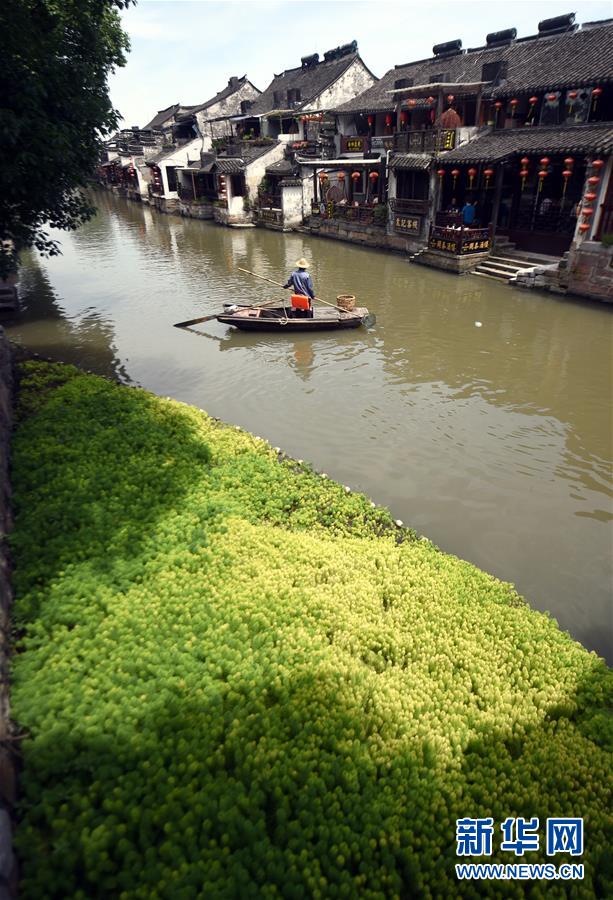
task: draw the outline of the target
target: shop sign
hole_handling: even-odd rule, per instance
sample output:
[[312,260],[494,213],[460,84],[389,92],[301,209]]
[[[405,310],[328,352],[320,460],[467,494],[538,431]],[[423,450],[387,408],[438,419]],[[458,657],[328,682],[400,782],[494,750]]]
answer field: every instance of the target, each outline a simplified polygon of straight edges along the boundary
[[392,135],[386,136],[375,136],[371,138],[371,150],[392,150],[394,147],[394,139]]
[[455,145],[455,141],[456,133],[455,129],[453,130],[445,130],[440,132],[440,139],[439,150],[449,150],[454,149]]
[[422,221],[422,216],[410,216],[399,214],[394,215],[394,231],[404,233],[415,235],[419,235],[421,231]]
[[490,250],[490,241],[489,237],[484,239],[475,239],[462,244],[461,251],[462,254],[476,252],[486,252]]
[[367,147],[367,138],[360,136],[353,137],[342,137],[342,152],[358,152],[362,153],[366,151]]
[[455,241],[450,241],[437,238],[434,238],[429,241],[429,248],[455,254],[457,247]]

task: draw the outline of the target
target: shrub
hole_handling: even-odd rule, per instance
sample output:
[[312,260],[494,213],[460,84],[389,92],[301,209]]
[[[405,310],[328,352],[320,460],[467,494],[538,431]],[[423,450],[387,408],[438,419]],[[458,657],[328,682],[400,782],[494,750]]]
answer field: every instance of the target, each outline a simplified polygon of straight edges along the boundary
[[[475,886],[454,880],[455,819],[467,815],[514,816],[584,816],[586,824],[585,880],[572,887],[577,897],[612,894],[606,871],[610,720],[610,678],[603,663],[559,630],[553,620],[530,610],[510,587],[394,525],[388,512],[271,449],[264,441],[219,423],[193,408],[79,373],[70,367],[28,363],[22,367],[18,425],[13,446],[15,626],[20,634],[13,666],[12,711],[24,732],[21,816],[17,832],[25,898],[142,898],[475,896]],[[546,896],[562,896],[565,888],[550,884]]]

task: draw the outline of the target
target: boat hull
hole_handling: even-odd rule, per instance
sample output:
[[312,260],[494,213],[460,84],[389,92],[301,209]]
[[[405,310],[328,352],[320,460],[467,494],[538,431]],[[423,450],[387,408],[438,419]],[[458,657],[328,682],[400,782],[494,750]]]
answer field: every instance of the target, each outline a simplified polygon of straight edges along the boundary
[[333,310],[328,311],[317,308],[313,318],[298,318],[288,317],[282,309],[240,309],[236,312],[222,314],[216,317],[218,322],[229,325],[244,331],[271,332],[285,333],[290,332],[310,333],[314,331],[351,329],[361,327],[369,311],[365,308],[358,308],[350,313],[346,313]]

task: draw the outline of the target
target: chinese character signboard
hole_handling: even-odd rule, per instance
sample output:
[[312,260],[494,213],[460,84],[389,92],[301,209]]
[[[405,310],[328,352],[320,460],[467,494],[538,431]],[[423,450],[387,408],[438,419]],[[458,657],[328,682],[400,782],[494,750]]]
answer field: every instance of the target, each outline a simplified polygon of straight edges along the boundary
[[344,137],[343,135],[341,142],[341,152],[357,152],[364,153],[368,148],[368,139],[365,137]]
[[461,249],[461,254],[480,253],[484,253],[490,251],[490,239],[488,235],[487,237],[479,237],[468,239],[463,238]]
[[411,216],[399,214],[395,214],[394,219],[394,230],[397,232],[418,235],[421,233],[422,220],[422,216]]
[[394,147],[394,139],[392,135],[387,136],[376,136],[372,137],[371,142],[371,148],[374,150],[392,150]]
[[440,132],[439,145],[439,150],[449,150],[454,149],[455,145],[455,138],[456,134],[455,130],[445,130]]

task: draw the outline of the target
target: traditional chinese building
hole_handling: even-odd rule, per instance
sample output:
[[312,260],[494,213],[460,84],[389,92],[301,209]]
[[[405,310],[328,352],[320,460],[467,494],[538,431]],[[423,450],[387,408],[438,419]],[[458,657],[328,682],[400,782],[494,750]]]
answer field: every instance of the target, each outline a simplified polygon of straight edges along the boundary
[[[463,51],[461,39],[434,46],[431,58],[397,66],[362,94],[336,108],[339,125],[337,143],[344,183],[362,168],[371,168],[374,154],[388,157],[378,196],[352,198],[345,190],[342,198],[359,210],[357,215],[368,217],[368,205],[387,200],[386,245],[413,253],[430,241],[433,253],[463,256],[488,254],[493,239],[519,251],[560,255],[578,238],[597,237],[611,228],[610,178],[613,125],[613,20],[575,25],[573,14],[541,22],[537,34],[518,39],[514,28],[488,35],[484,46]],[[338,197],[344,186],[331,177],[333,167],[321,160],[319,214],[340,222],[348,216],[346,205]],[[477,206],[474,234],[459,238],[460,211],[467,199]]]

